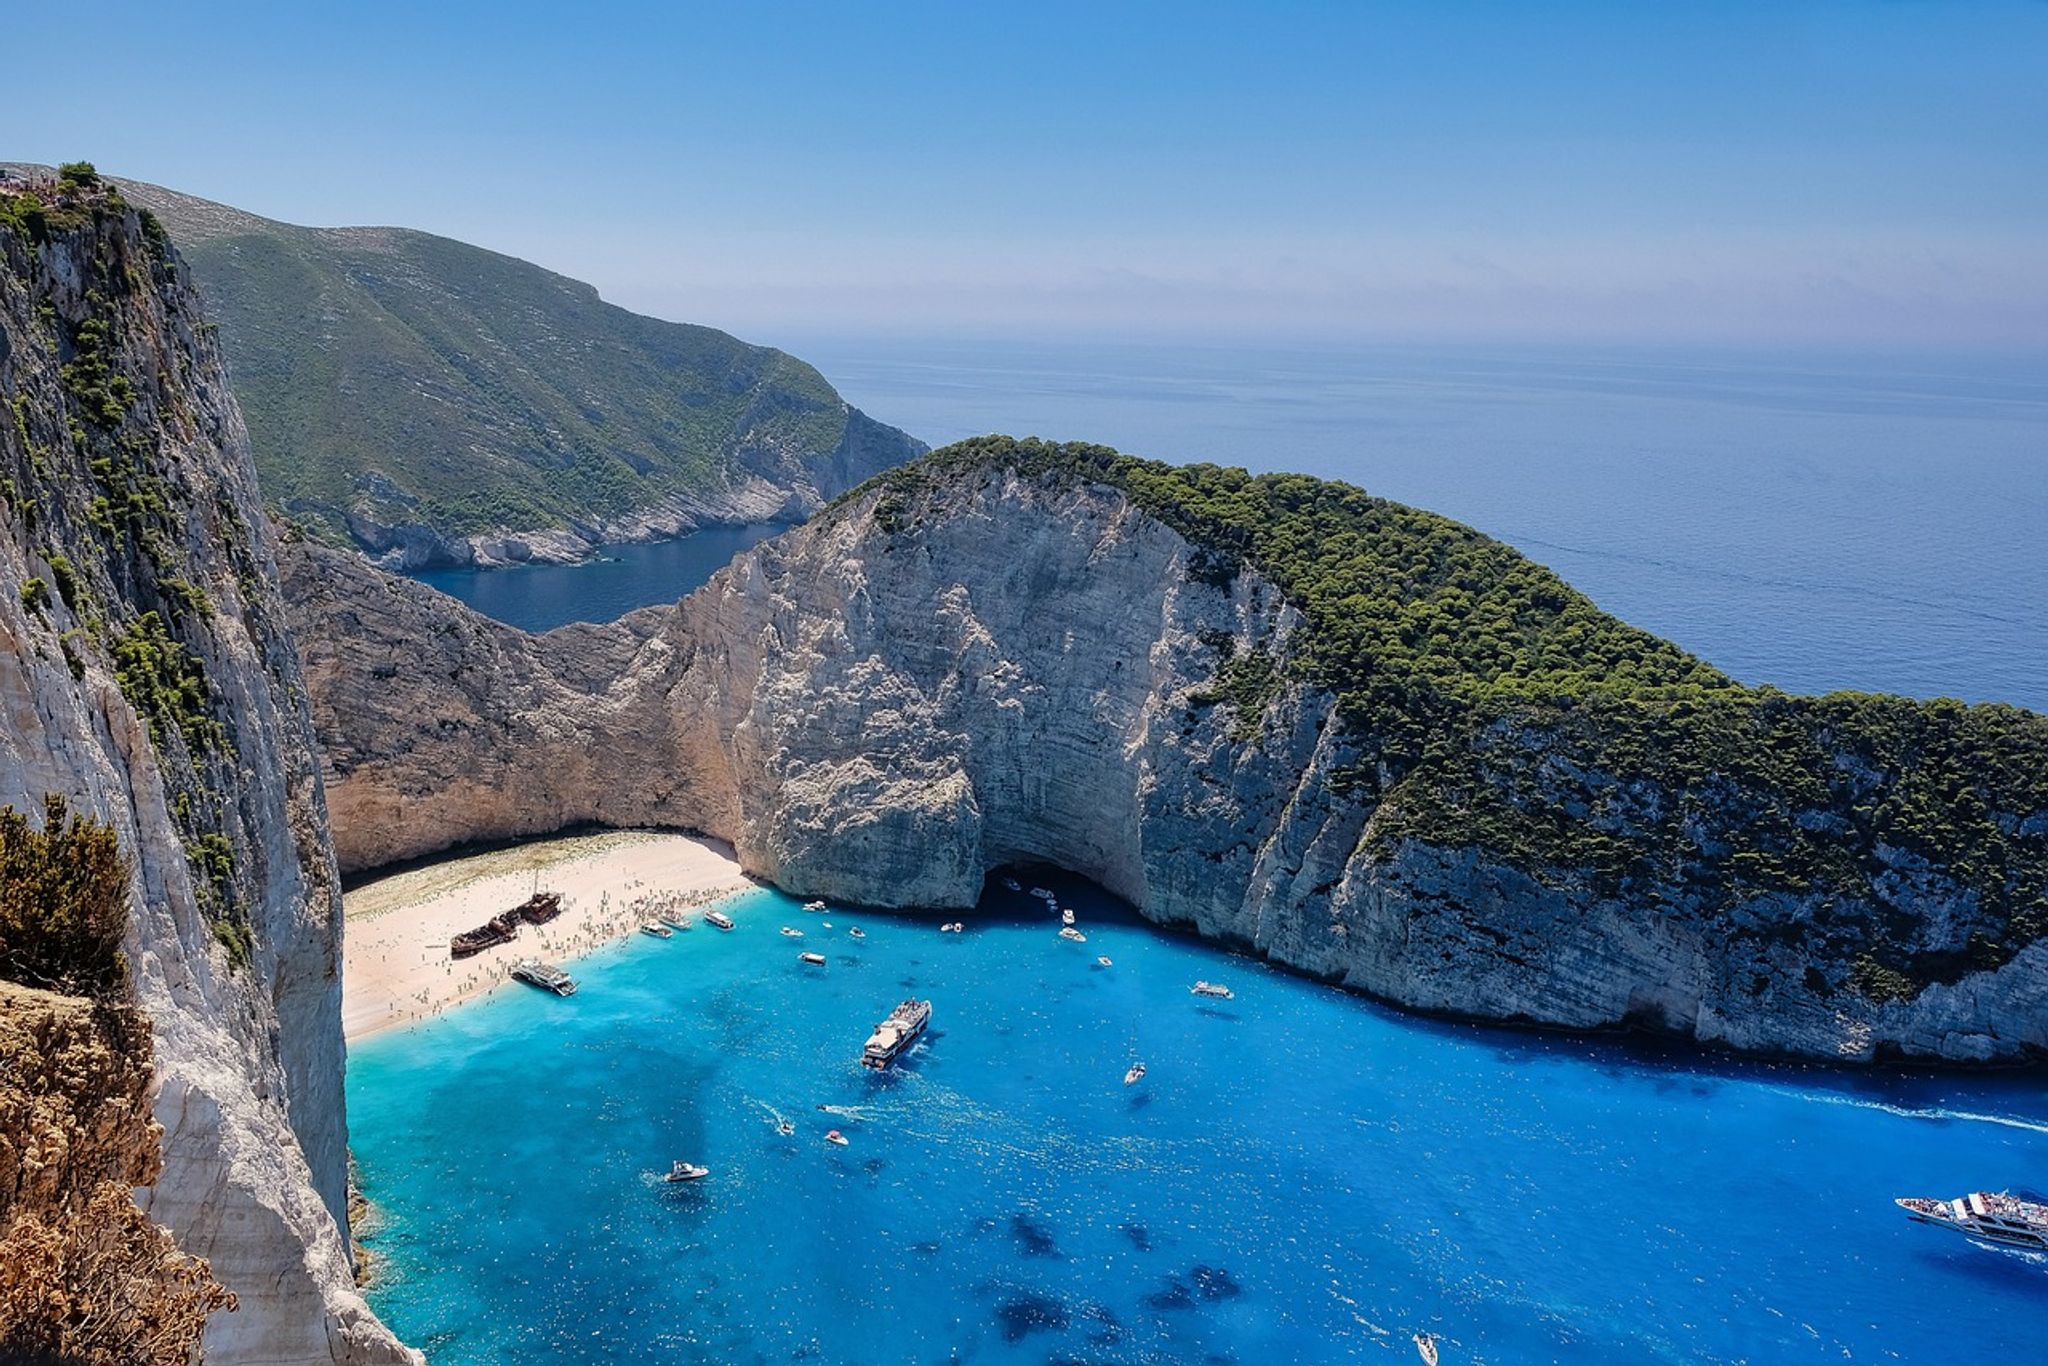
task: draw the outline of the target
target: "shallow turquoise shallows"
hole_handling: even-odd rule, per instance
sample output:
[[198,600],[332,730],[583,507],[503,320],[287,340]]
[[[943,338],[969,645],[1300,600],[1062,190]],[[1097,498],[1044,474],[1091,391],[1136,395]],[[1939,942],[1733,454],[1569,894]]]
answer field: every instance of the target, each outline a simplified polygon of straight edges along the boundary
[[[730,934],[702,926],[664,942],[637,936],[573,964],[582,990],[562,1001],[522,987],[353,1047],[348,1082],[355,1153],[386,1225],[372,1243],[386,1264],[373,1304],[436,1364],[507,1361],[1415,1361],[1414,1331],[1439,1334],[1445,1363],[2037,1361],[2048,1334],[2048,1264],[1907,1222],[1891,1197],[2048,1183],[2048,1103],[2039,1074],[1981,1078],[1734,1064],[1598,1041],[1423,1022],[1139,921],[1090,888],[1053,881],[1089,939],[1064,943],[1038,901],[998,890],[957,936],[929,919],[808,912],[771,891],[737,897]],[[910,992],[935,1002],[934,1027],[898,1068],[875,1076],[855,1062],[870,1027]],[[710,1166],[707,1180],[674,1188],[655,1180],[678,1157]],[[1233,1001],[1192,997],[1200,977],[1229,985]]]

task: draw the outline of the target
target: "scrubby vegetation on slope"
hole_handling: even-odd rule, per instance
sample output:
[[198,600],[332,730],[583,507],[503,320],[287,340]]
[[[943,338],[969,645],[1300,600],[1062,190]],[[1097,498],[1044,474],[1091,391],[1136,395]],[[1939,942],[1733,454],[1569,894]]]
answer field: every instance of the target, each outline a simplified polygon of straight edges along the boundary
[[[2013,707],[1842,693],[1815,698],[1741,685],[1670,643],[1610,617],[1555,575],[1503,544],[1445,518],[1307,476],[1142,461],[1103,447],[990,437],[959,443],[870,482],[878,525],[908,531],[950,483],[1001,466],[1028,478],[1109,484],[1199,548],[1190,575],[1222,582],[1249,566],[1280,588],[1304,616],[1280,669],[1331,694],[1359,753],[1337,781],[1345,799],[1377,803],[1366,857],[1406,840],[1482,850],[1543,880],[1652,904],[1717,907],[1735,933],[1787,936],[1853,949],[1859,990],[1892,998],[2002,962],[2048,931],[2048,719]],[[1240,741],[1272,693],[1266,670],[1219,651],[1217,683],[1196,702],[1231,701]],[[1785,923],[1791,901],[1814,908],[1809,923]]]

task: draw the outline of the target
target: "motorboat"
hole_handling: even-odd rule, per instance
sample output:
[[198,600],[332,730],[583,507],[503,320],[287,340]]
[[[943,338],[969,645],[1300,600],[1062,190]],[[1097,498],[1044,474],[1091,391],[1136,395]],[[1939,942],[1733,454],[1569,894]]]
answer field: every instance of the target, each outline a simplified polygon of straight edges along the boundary
[[1099,967],[1107,968],[1113,966],[1111,958],[1106,955],[1099,955],[1096,961]]
[[1434,1335],[1427,1332],[1418,1332],[1413,1335],[1413,1340],[1421,1360],[1428,1366],[1439,1366],[1439,1352]]
[[800,961],[810,965],[819,966],[825,965],[827,961],[823,954],[814,952],[805,952],[800,955]]
[[939,928],[940,932],[945,933],[960,933],[964,931],[964,922],[950,922],[942,924]]
[[802,904],[802,909],[807,912],[823,912],[826,908],[826,903],[821,900],[812,900]]
[[1014,878],[1007,877],[1003,879],[1003,885],[1008,891],[1017,892],[1021,890],[1021,884]]
[[1147,1070],[1146,1065],[1141,1061],[1133,1063],[1124,1076],[1124,1085],[1129,1086],[1134,1084],[1145,1076]]
[[1081,943],[1086,942],[1086,935],[1069,924],[1059,931],[1059,937],[1070,942]]
[[782,1136],[789,1136],[794,1134],[796,1130],[793,1122],[782,1118],[777,1125],[777,1133]]
[[838,1129],[832,1129],[827,1132],[825,1136],[826,1141],[838,1146],[848,1146],[849,1141]]
[[861,939],[865,938],[865,932],[860,928],[856,926],[850,928],[848,932],[852,938]]
[[1190,989],[1192,994],[1200,996],[1223,999],[1233,999],[1233,993],[1229,988],[1221,984],[1198,980]]
[[705,920],[710,924],[723,931],[731,931],[734,927],[734,922],[722,912],[714,910],[706,913]]
[[641,933],[654,937],[663,939],[672,938],[674,933],[673,929],[656,920],[649,920],[641,923],[638,928]]
[[681,1183],[699,1180],[709,1175],[709,1168],[679,1160],[672,1164],[671,1170],[661,1179],[668,1183]]
[[1030,890],[1029,895],[1049,902],[1054,902],[1056,898],[1054,893],[1048,889],[1041,887],[1034,887]]
[[2038,1251],[2048,1251],[2048,1204],[2022,1199],[2007,1193],[1976,1192],[1954,1199],[1900,1198],[1895,1201],[1915,1221],[1952,1229],[1974,1239]]
[[1062,908],[1061,913],[1061,917],[1063,925],[1071,926],[1076,923],[1075,912],[1070,908]]
[[803,937],[803,931],[791,927],[785,926],[780,928],[780,934],[785,937],[792,938],[799,938]]

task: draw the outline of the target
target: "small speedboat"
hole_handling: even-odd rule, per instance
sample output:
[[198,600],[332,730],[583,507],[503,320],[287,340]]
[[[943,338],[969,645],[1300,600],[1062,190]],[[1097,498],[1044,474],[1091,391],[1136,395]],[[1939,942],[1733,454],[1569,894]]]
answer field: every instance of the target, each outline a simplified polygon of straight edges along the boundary
[[676,930],[686,930],[691,928],[692,922],[688,916],[679,912],[668,912],[658,917],[662,923]]
[[681,1183],[699,1180],[709,1175],[709,1168],[679,1160],[673,1163],[671,1169],[662,1179],[669,1183]]
[[1124,1076],[1124,1085],[1129,1086],[1134,1084],[1146,1075],[1146,1065],[1141,1061],[1133,1063]]
[[1434,1335],[1426,1332],[1418,1332],[1413,1335],[1413,1340],[1420,1358],[1428,1366],[1439,1366],[1439,1352]]
[[838,1146],[848,1146],[849,1141],[837,1128],[828,1131],[825,1137],[826,1141]]
[[1005,878],[1002,883],[1008,891],[1017,892],[1021,890],[1020,882],[1013,878]]
[[800,955],[800,961],[816,966],[825,965],[827,960],[823,954],[812,952],[805,952]]
[[673,937],[674,930],[656,920],[641,922],[638,928],[641,933],[654,937],[665,939]]
[[1098,966],[1105,968],[1113,966],[1111,958],[1106,955],[1100,955],[1096,961]]
[[1192,994],[1207,997],[1225,999],[1234,999],[1232,991],[1225,985],[1199,980],[1190,988]]
[[734,927],[734,922],[721,911],[709,911],[705,916],[706,921],[722,931],[731,931]]
[[1061,917],[1063,925],[1071,926],[1076,923],[1075,912],[1070,908],[1062,908]]
[[856,926],[849,929],[848,933],[852,938],[863,939],[866,937],[864,931],[860,928]]
[[949,922],[941,925],[939,928],[941,933],[960,933],[964,931],[964,922]]
[[1086,943],[1086,936],[1073,926],[1069,925],[1064,927],[1059,931],[1059,935],[1062,939],[1077,943]]
[[790,938],[800,938],[804,936],[802,931],[788,926],[784,926],[779,930],[782,936]]
[[802,910],[809,912],[823,912],[826,908],[825,902],[821,900],[813,900],[802,904]]
[[795,1134],[795,1125],[787,1119],[783,1119],[778,1122],[777,1129],[778,1134],[782,1136],[789,1136]]

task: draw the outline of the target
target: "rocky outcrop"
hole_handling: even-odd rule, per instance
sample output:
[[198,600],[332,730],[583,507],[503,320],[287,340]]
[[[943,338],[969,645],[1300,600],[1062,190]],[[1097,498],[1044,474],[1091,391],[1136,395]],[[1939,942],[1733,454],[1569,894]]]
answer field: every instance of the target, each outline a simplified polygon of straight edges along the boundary
[[149,1117],[153,1074],[147,1021],[131,1008],[0,983],[0,1360],[61,1361],[89,1366],[184,1366],[193,1359],[209,1314],[233,1310],[234,1298],[135,1206],[130,1190],[154,1184],[161,1172],[161,1127]]
[[50,793],[113,828],[133,865],[125,951],[134,998],[151,1023],[156,1070],[155,1117],[162,1127],[162,1175],[136,1199],[239,1298],[239,1308],[209,1321],[205,1347],[211,1362],[315,1363],[416,1361],[375,1319],[353,1286],[345,1237],[346,1137],[339,1002],[339,897],[302,678],[276,596],[274,558],[243,430],[195,294],[160,229],[89,178],[0,201],[0,682],[0,803],[34,811]]
[[[972,904],[993,867],[1044,862],[1091,878],[1162,923],[1185,925],[1390,1001],[1459,1016],[1585,1028],[1642,1025],[1745,1051],[1857,1061],[1897,1055],[1977,1062],[2048,1054],[2048,944],[2026,943],[1998,964],[1911,992],[1873,993],[1858,981],[1859,944],[1824,888],[1728,903],[1681,890],[1638,897],[1483,843],[1447,845],[1416,836],[1396,797],[1361,796],[1357,774],[1374,750],[1330,694],[1275,666],[1272,685],[1231,694],[1230,661],[1291,661],[1304,623],[1297,606],[1254,569],[1229,569],[1111,484],[1030,475],[999,462],[942,480],[911,503],[890,488],[869,489],[804,528],[750,550],[676,607],[530,638],[337,552],[293,546],[284,567],[325,752],[337,845],[344,867],[365,867],[470,840],[533,834],[580,822],[689,826],[731,840],[745,866],[797,895],[938,909]],[[1906,903],[1928,936],[1972,920],[1972,895],[1936,877]],[[1504,730],[1486,743],[1544,754],[1544,735]],[[2048,829],[2048,814],[2017,811],[2010,819]],[[1735,836],[1709,824],[1701,848]]]

